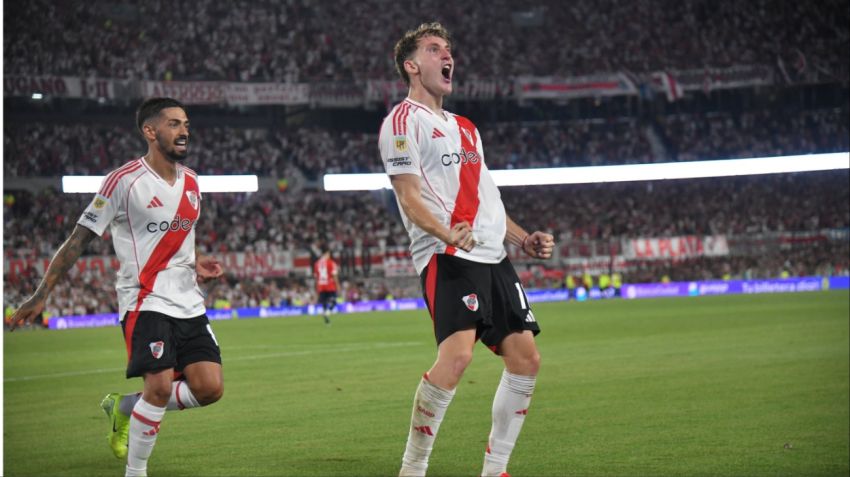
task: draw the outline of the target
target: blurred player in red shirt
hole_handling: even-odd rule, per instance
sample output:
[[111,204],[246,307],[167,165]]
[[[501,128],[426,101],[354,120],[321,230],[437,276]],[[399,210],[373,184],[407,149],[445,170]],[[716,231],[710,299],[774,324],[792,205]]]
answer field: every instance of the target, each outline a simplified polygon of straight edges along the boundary
[[329,314],[333,313],[335,309],[337,294],[340,287],[338,277],[338,267],[336,262],[331,258],[331,254],[328,246],[324,244],[321,249],[322,253],[320,257],[315,263],[313,269],[313,273],[316,280],[316,288],[318,296],[317,304],[321,306],[325,323],[330,324]]

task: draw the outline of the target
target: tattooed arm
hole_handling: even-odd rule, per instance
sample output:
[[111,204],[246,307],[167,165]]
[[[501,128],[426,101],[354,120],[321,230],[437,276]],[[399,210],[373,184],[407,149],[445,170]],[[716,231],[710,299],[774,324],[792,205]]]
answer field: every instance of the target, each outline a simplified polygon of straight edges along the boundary
[[70,236],[62,245],[52,259],[42,280],[34,294],[16,310],[11,319],[11,330],[15,329],[21,322],[31,323],[42,313],[49,295],[57,283],[75,263],[89,242],[97,235],[86,227],[77,225]]

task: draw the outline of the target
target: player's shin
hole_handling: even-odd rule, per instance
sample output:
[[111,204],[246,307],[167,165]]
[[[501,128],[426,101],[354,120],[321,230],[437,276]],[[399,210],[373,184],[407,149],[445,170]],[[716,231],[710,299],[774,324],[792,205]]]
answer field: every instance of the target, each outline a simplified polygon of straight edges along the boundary
[[493,422],[487,448],[485,452],[482,476],[498,476],[506,471],[509,459],[518,437],[528,411],[536,380],[536,376],[523,376],[512,374],[505,369],[494,399],[492,412]]
[[167,408],[154,406],[148,403],[143,399],[139,399],[132,412],[130,420],[129,439],[126,472],[126,477],[137,476],[145,476],[147,471],[147,463],[152,451],[159,431],[159,427]]
[[401,469],[399,476],[424,476],[427,469],[429,457],[442,419],[455,393],[455,390],[446,390],[431,384],[426,375],[421,381],[415,394],[410,429]]

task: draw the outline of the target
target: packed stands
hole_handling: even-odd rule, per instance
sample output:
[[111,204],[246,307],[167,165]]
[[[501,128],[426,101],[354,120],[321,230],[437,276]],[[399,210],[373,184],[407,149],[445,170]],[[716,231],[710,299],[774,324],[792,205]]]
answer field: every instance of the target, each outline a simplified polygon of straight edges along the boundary
[[[793,276],[848,274],[848,231],[850,227],[850,201],[847,171],[698,180],[502,189],[503,200],[510,216],[525,227],[546,230],[555,234],[558,248],[554,262],[544,263],[514,258],[528,286],[562,286],[565,274],[576,274],[587,268],[621,271],[626,282],[657,281],[664,277],[674,280],[777,277],[783,271]],[[262,276],[235,273],[211,287],[208,296],[210,307],[223,298],[232,306],[250,306],[257,303],[309,303],[314,300],[308,267],[319,243],[328,243],[341,263],[346,296],[353,299],[419,296],[418,282],[410,268],[389,280],[391,255],[406,260],[407,236],[395,211],[394,200],[389,192],[330,193],[304,190],[296,194],[275,191],[250,194],[206,194],[196,232],[199,250],[219,256],[238,254],[289,256],[288,269]],[[49,191],[37,194],[23,192],[7,193],[5,209],[4,258],[8,261],[50,257],[72,228],[90,198],[86,195],[65,196]],[[628,239],[682,236],[723,236],[729,244],[729,252],[721,256],[647,260],[621,259]],[[89,268],[64,282],[52,305],[55,313],[101,310],[114,304],[113,274],[107,265],[103,274]],[[17,302],[36,285],[41,276],[34,268],[6,271],[5,303]],[[83,255],[112,256],[111,241],[95,239]]]
[[[628,118],[479,123],[488,167],[492,169],[581,166],[717,159],[850,151],[850,108],[829,108],[797,111],[760,110],[738,114],[719,112],[660,116],[655,123]],[[247,173],[281,178],[302,176],[313,181],[328,173],[384,172],[377,150],[377,134],[317,127],[301,127],[290,129],[238,128],[223,126],[191,129],[191,155],[185,163],[202,174]],[[5,177],[104,174],[145,152],[141,136],[129,127],[94,124],[35,123],[4,125]],[[653,137],[659,140],[655,151],[650,143]]]
[[5,14],[17,20],[8,24],[4,41],[6,74],[96,76],[110,78],[300,82],[393,79],[392,45],[403,32],[429,18],[441,21],[454,33],[455,53],[464,78],[494,78],[523,75],[580,75],[623,70],[637,72],[751,64],[774,65],[780,60],[803,75],[817,71],[835,78],[847,78],[848,61],[846,26],[850,21],[846,4],[839,0],[810,3],[776,0],[703,2],[696,0],[644,0],[631,2],[579,0],[566,7],[557,0],[433,5],[419,1],[353,0],[330,2],[293,1],[284,3],[268,0],[234,3],[200,0],[176,12],[172,3],[159,0],[141,3],[83,2],[66,3],[41,0],[4,2]]

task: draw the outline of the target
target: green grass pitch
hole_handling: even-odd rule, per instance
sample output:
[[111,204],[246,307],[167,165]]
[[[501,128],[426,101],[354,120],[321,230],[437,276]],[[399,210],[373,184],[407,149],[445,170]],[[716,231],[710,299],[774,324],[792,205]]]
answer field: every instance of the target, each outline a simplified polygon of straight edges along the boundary
[[[847,476],[850,472],[850,312],[846,290],[817,293],[574,303],[537,304],[534,311],[544,331],[537,340],[544,360],[535,395],[509,469],[513,476]],[[317,317],[245,320],[213,323],[225,362],[225,397],[212,407],[167,413],[149,465],[150,476],[389,476],[397,474],[407,433],[414,389],[436,354],[429,320],[425,311],[337,316],[329,328]],[[22,331],[4,335],[4,465],[6,476],[123,476],[123,463],[112,456],[104,439],[109,424],[97,404],[108,391],[131,392],[140,388],[141,381],[123,379],[125,352],[118,328],[58,331]],[[441,427],[431,461],[430,476],[478,476],[490,424],[490,406],[503,366],[485,347],[480,345]]]

